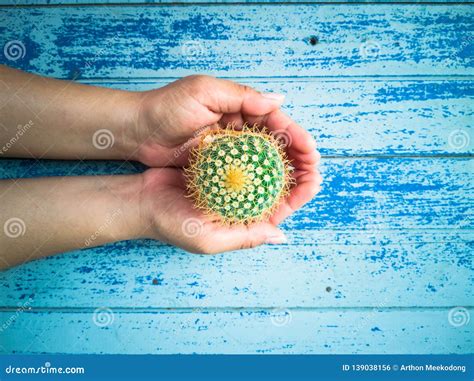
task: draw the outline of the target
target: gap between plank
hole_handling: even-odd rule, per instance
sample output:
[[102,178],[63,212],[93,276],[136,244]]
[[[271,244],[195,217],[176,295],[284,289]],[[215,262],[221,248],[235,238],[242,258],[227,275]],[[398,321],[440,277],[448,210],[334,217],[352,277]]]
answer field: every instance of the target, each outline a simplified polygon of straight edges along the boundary
[[[191,307],[121,307],[107,306],[115,312],[122,313],[140,313],[185,312],[193,313],[200,312],[210,312],[231,313],[250,312],[250,313],[271,311],[277,309],[283,309],[296,312],[316,312],[339,311],[348,311],[371,312],[376,309],[379,312],[410,311],[408,312],[421,311],[444,311],[459,307],[456,305],[452,306],[416,306],[410,307],[402,306],[380,307],[375,306],[353,307],[344,306],[338,307],[297,307],[273,306],[251,307],[201,307],[197,306]],[[96,310],[105,306],[99,306],[95,307],[33,307],[21,310],[27,312],[37,313],[46,312],[75,313],[92,313]],[[0,312],[15,312],[22,307],[6,306],[0,308]],[[473,309],[474,306],[461,306],[467,309]]]
[[365,159],[363,160],[376,159],[425,159],[434,158],[457,159],[472,159],[474,156],[474,154],[466,153],[454,153],[450,154],[427,154],[423,155],[415,154],[391,154],[381,155],[369,154],[361,156],[357,155],[335,156],[337,155],[321,155],[321,159],[332,159],[330,160],[339,159],[351,159],[358,160]]
[[354,6],[377,5],[412,5],[421,6],[428,5],[432,6],[439,5],[443,6],[450,5],[471,5],[473,2],[466,2],[458,1],[454,2],[420,1],[376,1],[365,1],[361,0],[356,2],[352,1],[345,2],[341,1],[293,2],[289,1],[285,2],[281,1],[269,2],[224,2],[194,2],[184,3],[174,2],[152,3],[143,2],[133,3],[116,2],[106,3],[92,3],[56,4],[1,4],[0,8],[40,8],[85,7],[141,7],[145,6],[154,7],[162,7],[169,6],[178,7],[201,6],[276,6],[317,5],[337,5]]
[[[412,159],[442,159],[453,160],[474,159],[474,153],[452,153],[450,154],[422,154],[424,155],[416,154],[393,154],[379,155],[375,154],[359,155],[321,155],[321,159],[340,160],[369,160]],[[69,160],[51,159],[38,159],[7,157],[0,157],[0,164],[3,160],[8,161],[20,161],[27,160],[42,161],[40,160],[49,161],[69,161]],[[90,161],[97,161],[106,162],[112,160],[85,160],[85,162]],[[122,160],[125,162],[133,162],[129,160]],[[71,161],[82,161],[80,160],[70,160]]]
[[[283,76],[261,77],[257,76],[241,77],[236,77],[218,76],[218,78],[235,81],[280,83],[281,82],[385,82],[414,81],[436,82],[439,81],[474,81],[474,75],[403,75],[399,76],[395,75],[356,75],[354,76],[344,75],[338,76]],[[171,82],[183,78],[184,76],[176,77],[96,77],[77,79],[78,82],[85,83],[107,82],[116,83],[142,83]],[[69,80],[73,79],[55,77],[58,79]]]

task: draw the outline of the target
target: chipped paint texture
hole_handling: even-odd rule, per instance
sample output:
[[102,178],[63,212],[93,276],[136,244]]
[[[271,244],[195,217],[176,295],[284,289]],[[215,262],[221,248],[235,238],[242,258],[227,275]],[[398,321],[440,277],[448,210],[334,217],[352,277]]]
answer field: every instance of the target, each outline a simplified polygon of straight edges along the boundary
[[[248,4],[135,6],[5,7],[0,9],[2,45],[11,40],[21,41],[25,48],[25,57],[12,62],[0,54],[0,63],[51,76],[114,88],[140,91],[163,86],[175,78],[198,72],[233,78],[262,90],[286,93],[285,110],[318,140],[322,158],[323,191],[282,225],[290,243],[215,256],[190,255],[177,248],[154,241],[127,241],[46,258],[0,273],[0,328],[0,353],[462,353],[472,353],[474,285],[472,212],[474,192],[473,177],[473,7],[461,4]],[[0,178],[135,173],[145,170],[142,164],[99,161],[72,162],[1,159]],[[449,323],[449,311],[462,305],[471,316],[470,323],[457,328]],[[97,307],[108,307],[113,315],[112,323],[102,327],[93,323]],[[21,4],[75,4],[107,1],[77,0],[21,0]],[[469,139],[462,144],[453,144],[453,134],[460,132]],[[319,38],[314,46],[309,43],[310,35]]]
[[[18,67],[63,78],[116,78],[162,76],[177,77],[198,72],[226,76],[288,76],[421,75],[468,75],[473,73],[474,47],[471,31],[473,27],[473,9],[467,5],[404,5],[309,5],[221,5],[209,7],[196,5],[181,7],[171,6],[149,7],[89,7],[7,8],[1,10],[3,22],[0,26],[0,33],[4,41],[21,40],[26,48],[25,58],[12,62],[1,54],[0,63],[9,63]],[[318,35],[319,43],[313,46],[309,43],[310,35]]]

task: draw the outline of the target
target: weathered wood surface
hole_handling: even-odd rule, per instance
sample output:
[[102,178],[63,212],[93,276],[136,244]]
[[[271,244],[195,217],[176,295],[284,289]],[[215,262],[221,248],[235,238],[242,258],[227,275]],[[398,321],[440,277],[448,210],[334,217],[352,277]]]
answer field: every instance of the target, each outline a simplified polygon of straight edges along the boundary
[[425,3],[472,3],[472,0],[369,0],[347,0],[343,1],[335,0],[291,0],[287,1],[267,0],[0,0],[0,5],[20,6],[27,5],[70,5],[93,4],[101,5],[134,4],[151,4],[156,5],[167,4],[171,4],[175,5],[180,4],[184,5],[193,4],[201,4],[206,5],[215,4],[264,3],[282,3],[289,4],[312,3],[316,4],[333,3],[361,3],[365,4],[370,3],[412,3],[416,4]]
[[[472,178],[474,160],[467,158],[336,158],[323,160],[321,170],[324,179],[323,191],[292,218],[283,223],[283,227],[288,230],[353,229],[363,229],[369,227],[388,229],[452,229],[461,224],[465,227],[473,227],[466,219],[472,218],[473,187]],[[5,160],[0,172],[0,178],[6,178],[59,175],[108,174],[139,172],[143,166],[135,163],[107,162],[94,161],[86,162],[69,162],[13,160]]]
[[[410,80],[350,80],[321,79],[289,80],[271,79],[241,79],[240,82],[264,91],[271,91],[286,94],[284,109],[298,122],[313,135],[318,142],[319,150],[323,156],[367,156],[402,155],[407,156],[458,155],[472,155],[474,151],[474,139],[471,139],[474,116],[474,88],[470,80],[440,80],[436,79]],[[135,91],[148,90],[161,87],[169,83],[169,80],[144,81],[82,81],[89,84]]]
[[0,349],[4,352],[27,353],[242,353],[369,353],[380,354],[381,350],[391,354],[446,353],[472,353],[473,324],[455,327],[449,323],[449,309],[374,310],[259,310],[175,311],[171,310],[127,312],[112,309],[80,312],[68,311],[24,312],[13,317],[10,312],[0,312],[0,322],[9,326],[4,335]]
[[[263,91],[271,91],[286,94],[285,110],[306,129],[311,132],[317,141],[322,155],[338,156],[387,155],[465,155],[474,153],[474,139],[471,138],[474,116],[474,88],[470,80],[446,80],[430,79],[416,80],[358,79],[307,79],[303,80],[273,79],[240,79],[241,82]],[[84,81],[91,84],[137,91],[158,88],[168,83],[170,80],[144,81]]]
[[[14,306],[16,301],[31,297],[36,307],[60,307],[91,306],[98,302],[124,307],[249,306],[377,306],[382,302],[390,306],[435,306],[470,305],[474,294],[472,253],[474,238],[472,222],[473,185],[471,179],[473,167],[471,159],[416,158],[412,159],[341,159],[325,159],[322,166],[325,181],[322,193],[282,225],[291,239],[289,245],[263,247],[243,253],[234,253],[213,257],[188,255],[178,249],[152,242],[126,242],[107,247],[73,253],[26,265],[2,274],[0,283],[5,305]],[[114,162],[39,162],[12,160],[3,166],[2,177],[128,173],[142,170],[138,164]],[[26,282],[18,284],[18,278]]]
[[[156,242],[125,242],[95,250],[79,251],[25,265],[4,274],[0,279],[2,304],[12,308],[30,299],[30,307],[72,308],[77,307],[105,306],[128,308],[253,307],[266,308],[289,307],[336,307],[419,306],[423,307],[471,305],[473,292],[472,260],[468,253],[473,251],[473,234],[461,231],[445,236],[437,231],[427,235],[419,231],[409,234],[395,231],[378,233],[371,230],[354,235],[349,232],[305,233],[305,239],[315,239],[313,244],[291,244],[280,247],[267,246],[251,251],[230,253],[213,257],[190,255],[175,247],[163,246]],[[332,234],[344,242],[319,243],[317,239],[321,236]],[[444,238],[449,242],[440,242]]]
[[[0,7],[0,48],[11,41],[20,42],[22,56],[15,61],[0,53],[0,63],[47,75],[131,90],[143,90],[161,86],[176,78],[198,72],[236,79],[261,89],[287,93],[286,110],[317,138],[323,156],[322,170],[325,181],[320,195],[282,225],[290,238],[288,244],[210,257],[192,255],[155,241],[124,242],[49,258],[0,273],[0,352],[139,353],[472,353],[472,308],[470,324],[455,327],[448,317],[456,306],[472,307],[474,294],[472,207],[473,203],[473,149],[472,136],[473,8],[466,4],[416,4],[173,5]],[[96,174],[135,173],[145,169],[138,163],[1,160],[0,178]],[[111,308],[113,323],[102,328],[97,322],[97,307]],[[77,0],[44,0],[51,4],[72,4]],[[21,0],[20,4],[44,4],[43,0]],[[309,43],[312,35],[320,39],[316,45]]]
[[[84,78],[177,77],[198,72],[237,77],[258,76],[269,77],[413,75],[473,75],[473,8],[468,5],[443,5],[429,6],[421,4],[402,5],[396,4],[330,5],[301,4],[297,5],[173,6],[67,7],[22,8],[18,7],[0,9],[1,24],[0,33],[4,44],[10,41],[20,41],[24,48],[22,57],[11,61],[4,55],[0,55],[0,63],[62,78]],[[320,42],[313,46],[309,41],[311,36],[316,36]]]

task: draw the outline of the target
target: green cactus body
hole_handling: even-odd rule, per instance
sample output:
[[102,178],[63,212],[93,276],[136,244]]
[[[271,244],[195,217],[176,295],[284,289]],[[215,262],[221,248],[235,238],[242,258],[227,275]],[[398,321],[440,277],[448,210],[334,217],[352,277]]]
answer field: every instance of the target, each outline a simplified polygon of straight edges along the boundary
[[188,179],[188,191],[194,199],[196,206],[209,214],[217,215],[224,223],[246,223],[266,219],[278,205],[281,198],[287,194],[289,185],[289,167],[284,151],[275,138],[269,134],[253,128],[246,127],[241,131],[237,131],[231,128],[211,131],[205,135],[197,149],[193,153],[190,167],[186,171]]

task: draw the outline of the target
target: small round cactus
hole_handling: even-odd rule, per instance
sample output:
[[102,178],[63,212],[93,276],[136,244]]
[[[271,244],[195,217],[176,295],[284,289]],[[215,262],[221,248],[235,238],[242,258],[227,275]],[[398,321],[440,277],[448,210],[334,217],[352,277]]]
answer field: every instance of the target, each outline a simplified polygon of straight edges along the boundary
[[203,211],[208,215],[216,216],[218,220],[226,224],[241,223],[246,224],[267,219],[275,210],[282,199],[288,194],[291,183],[290,173],[292,169],[281,144],[275,137],[264,128],[260,128],[256,125],[250,127],[246,125],[239,131],[232,126],[222,129],[215,129],[205,132],[201,137],[200,143],[191,152],[190,164],[186,169],[188,195],[193,198],[195,206]]

